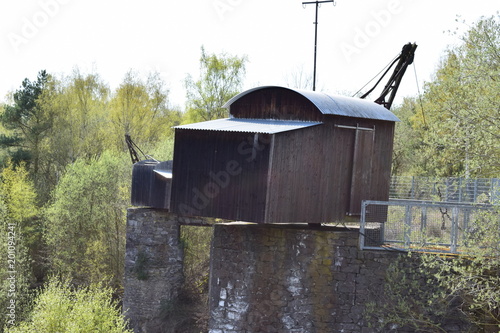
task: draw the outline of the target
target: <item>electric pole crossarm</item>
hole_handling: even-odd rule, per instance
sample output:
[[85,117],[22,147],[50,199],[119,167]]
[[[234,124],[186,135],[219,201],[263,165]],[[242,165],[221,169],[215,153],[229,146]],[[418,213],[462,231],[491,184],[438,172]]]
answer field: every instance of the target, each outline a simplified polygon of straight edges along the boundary
[[302,2],[303,5],[312,4],[328,3],[331,3],[335,1],[332,0],[328,0],[324,1],[316,1],[306,2]]

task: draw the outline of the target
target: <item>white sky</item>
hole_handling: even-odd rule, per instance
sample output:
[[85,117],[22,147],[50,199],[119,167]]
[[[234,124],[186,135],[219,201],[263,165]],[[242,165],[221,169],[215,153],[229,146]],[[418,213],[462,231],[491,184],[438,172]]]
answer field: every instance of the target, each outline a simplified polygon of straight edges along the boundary
[[[184,79],[188,73],[197,78],[199,71],[200,48],[203,44],[207,52],[219,54],[223,52],[237,56],[247,55],[249,60],[244,89],[262,85],[285,85],[293,74],[312,75],[315,5],[309,5],[303,8],[301,0],[146,0],[142,1],[120,0],[1,0],[0,8],[0,102],[7,93],[18,88],[25,77],[34,80],[41,69],[46,69],[49,73],[69,75],[76,65],[85,73],[95,71],[115,90],[128,70],[132,69],[144,74],[157,70],[168,85],[171,103],[183,108],[185,99]],[[470,24],[482,16],[493,16],[499,8],[497,0],[336,0],[336,7],[329,3],[323,4],[319,10],[318,40],[317,89],[331,93],[356,92],[387,64],[407,42],[416,42],[418,46],[415,61],[417,75],[422,89],[422,82],[430,79],[447,45],[457,43],[457,39],[445,31],[461,28],[463,32],[465,25],[455,22],[458,14]],[[416,95],[418,91],[413,68],[409,68],[398,94],[399,98]]]

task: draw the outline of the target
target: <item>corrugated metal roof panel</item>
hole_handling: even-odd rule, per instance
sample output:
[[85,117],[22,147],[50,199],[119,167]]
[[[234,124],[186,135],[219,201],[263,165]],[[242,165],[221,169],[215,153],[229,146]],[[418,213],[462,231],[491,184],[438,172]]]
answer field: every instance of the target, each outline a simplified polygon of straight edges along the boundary
[[295,121],[289,120],[258,119],[225,118],[227,119],[220,119],[178,126],[174,127],[176,129],[204,130],[221,131],[240,132],[257,133],[272,134],[304,128],[321,124],[321,122]]
[[373,119],[391,121],[400,121],[391,111],[380,105],[374,102],[358,98],[343,96],[331,95],[321,92],[287,88],[286,87],[270,86],[263,86],[250,89],[235,96],[225,103],[223,107],[229,108],[235,101],[244,96],[257,90],[279,88],[291,90],[305,97],[315,105],[321,113],[326,114],[337,115],[351,117]]

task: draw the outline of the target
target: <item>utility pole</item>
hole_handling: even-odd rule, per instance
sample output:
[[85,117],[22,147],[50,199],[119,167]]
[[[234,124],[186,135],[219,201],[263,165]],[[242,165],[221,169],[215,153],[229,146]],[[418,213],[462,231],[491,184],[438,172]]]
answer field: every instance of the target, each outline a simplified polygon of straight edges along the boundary
[[312,23],[315,24],[315,31],[314,52],[314,59],[313,78],[313,91],[315,91],[316,85],[316,68],[317,48],[317,36],[318,16],[318,12],[319,4],[324,3],[333,3],[335,6],[335,1],[333,0],[327,0],[323,1],[319,1],[301,2],[304,7],[309,4],[315,4],[315,22]]

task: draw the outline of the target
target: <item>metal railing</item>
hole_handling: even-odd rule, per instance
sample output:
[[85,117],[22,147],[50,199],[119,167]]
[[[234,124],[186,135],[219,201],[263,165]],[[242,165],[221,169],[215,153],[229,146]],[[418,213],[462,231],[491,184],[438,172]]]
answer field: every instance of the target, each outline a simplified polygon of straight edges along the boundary
[[446,202],[430,202],[410,200],[392,200],[390,201],[363,201],[361,209],[360,242],[360,249],[387,249],[407,251],[417,251],[451,253],[463,252],[470,244],[471,239],[470,234],[487,218],[485,214],[492,214],[492,205],[487,205]]
[[428,200],[435,201],[476,203],[492,203],[500,199],[500,179],[496,178],[447,178],[407,176],[391,176],[390,193],[390,199]]

